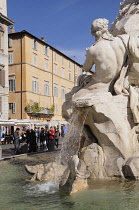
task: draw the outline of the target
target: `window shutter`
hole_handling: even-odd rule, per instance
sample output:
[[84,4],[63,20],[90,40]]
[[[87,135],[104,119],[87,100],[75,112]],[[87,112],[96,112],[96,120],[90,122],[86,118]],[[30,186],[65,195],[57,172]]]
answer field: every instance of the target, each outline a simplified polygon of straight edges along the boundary
[[50,91],[49,86],[48,84],[48,97],[50,95]]
[[50,56],[50,47],[48,45],[47,50],[47,56]]
[[39,93],[39,83],[37,81],[37,93]]
[[16,111],[16,109],[15,111],[16,107],[15,103],[13,103],[13,107],[12,111],[13,115]]
[[44,84],[44,95],[46,95],[46,84]]
[[34,38],[32,41],[32,47],[34,50]]
[[11,48],[12,46],[12,39],[10,37],[8,40],[8,47]]
[[32,81],[32,92],[34,92],[34,81]]
[[44,46],[44,55],[46,55],[46,46]]
[[38,50],[38,42],[36,40],[36,50]]
[[16,89],[15,84],[15,78],[13,81],[13,91],[17,90]]
[[13,63],[13,52],[9,52],[8,57],[8,63],[11,64]]

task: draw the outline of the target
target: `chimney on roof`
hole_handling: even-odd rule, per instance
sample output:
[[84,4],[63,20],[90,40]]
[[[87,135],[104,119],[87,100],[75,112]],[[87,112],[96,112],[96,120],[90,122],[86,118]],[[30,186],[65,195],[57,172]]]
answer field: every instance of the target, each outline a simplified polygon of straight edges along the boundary
[[44,41],[45,41],[45,40],[44,36],[41,36],[41,40]]
[[15,30],[14,26],[10,26],[10,33],[14,33],[15,31]]

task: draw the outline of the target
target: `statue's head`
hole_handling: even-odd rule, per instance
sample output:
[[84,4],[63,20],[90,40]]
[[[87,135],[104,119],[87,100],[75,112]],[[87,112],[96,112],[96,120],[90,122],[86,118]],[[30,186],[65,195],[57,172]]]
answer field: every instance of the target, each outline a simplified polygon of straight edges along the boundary
[[93,36],[100,37],[102,33],[103,35],[107,30],[108,32],[108,22],[110,22],[106,19],[99,18],[99,19],[94,20],[91,25],[91,33]]

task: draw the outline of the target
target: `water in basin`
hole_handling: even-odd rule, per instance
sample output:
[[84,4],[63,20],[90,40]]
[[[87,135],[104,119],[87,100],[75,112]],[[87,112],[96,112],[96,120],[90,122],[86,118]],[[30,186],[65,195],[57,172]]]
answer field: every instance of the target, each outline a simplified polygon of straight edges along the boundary
[[58,185],[52,182],[29,182],[30,176],[25,170],[24,166],[19,164],[12,164],[6,161],[0,163],[0,209],[5,210],[23,210],[27,209],[36,210],[48,209],[59,210],[92,210],[90,209],[97,210],[139,210],[139,181],[102,181],[98,180],[94,181],[90,180],[89,188],[83,191],[70,196],[66,195],[61,195],[58,191]]

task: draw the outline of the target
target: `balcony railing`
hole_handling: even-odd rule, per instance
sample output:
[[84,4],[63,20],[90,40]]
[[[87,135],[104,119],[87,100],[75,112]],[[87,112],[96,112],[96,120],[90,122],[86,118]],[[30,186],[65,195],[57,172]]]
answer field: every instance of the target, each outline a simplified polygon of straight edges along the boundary
[[45,109],[40,110],[39,112],[35,112],[30,108],[29,108],[26,110],[27,114],[37,116],[43,115],[48,116],[53,116],[54,115],[54,111],[50,109],[49,110]]

